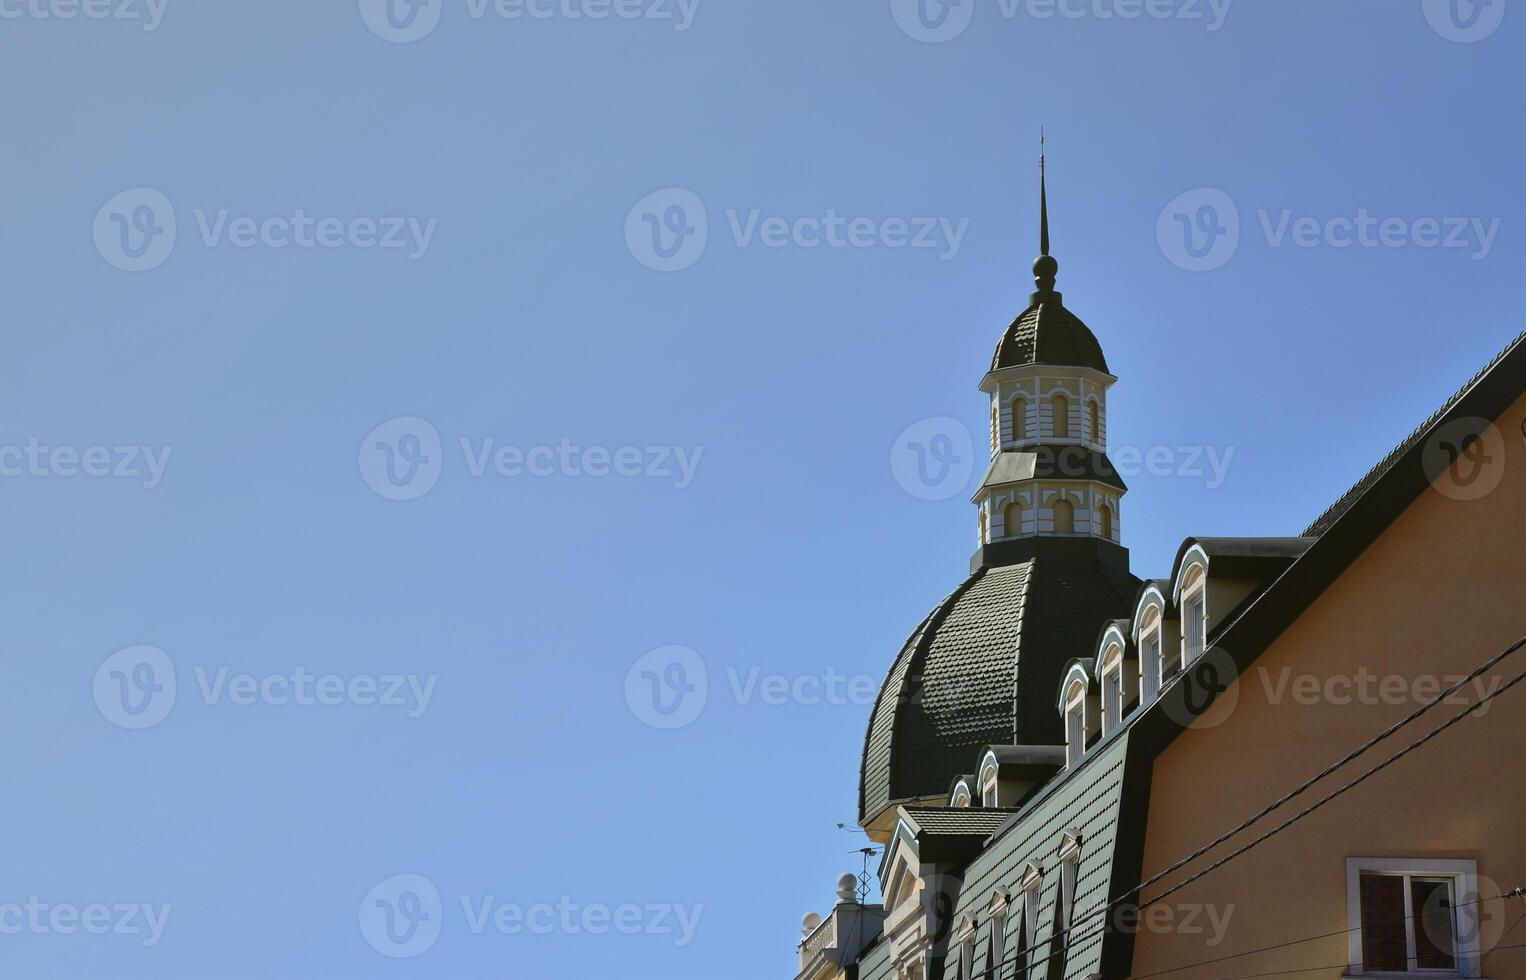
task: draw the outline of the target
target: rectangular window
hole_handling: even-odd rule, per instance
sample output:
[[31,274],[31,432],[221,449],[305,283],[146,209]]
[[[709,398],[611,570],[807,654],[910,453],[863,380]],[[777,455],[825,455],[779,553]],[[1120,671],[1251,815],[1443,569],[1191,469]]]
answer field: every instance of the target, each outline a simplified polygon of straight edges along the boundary
[[1361,925],[1363,941],[1363,964],[1368,972],[1403,972],[1409,970],[1456,970],[1453,885],[1450,879],[1365,873],[1360,876]]
[[994,978],[1002,974],[1006,950],[1006,934],[1007,918],[1005,913],[992,919],[990,939],[989,975]]
[[1353,975],[1433,972],[1443,976],[1474,976],[1478,975],[1476,869],[1474,862],[1425,859],[1348,859],[1348,918],[1353,926],[1350,943]]

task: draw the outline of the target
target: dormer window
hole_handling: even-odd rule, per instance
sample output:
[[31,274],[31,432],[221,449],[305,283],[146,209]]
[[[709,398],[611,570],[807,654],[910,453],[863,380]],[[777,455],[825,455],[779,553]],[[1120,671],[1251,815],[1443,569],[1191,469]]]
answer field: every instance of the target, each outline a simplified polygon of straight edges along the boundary
[[969,788],[965,782],[961,781],[956,787],[952,795],[950,805],[955,808],[968,808],[971,804],[971,796]]
[[1063,394],[1055,394],[1051,400],[1052,426],[1053,436],[1058,439],[1065,439],[1070,437],[1069,412],[1069,401]]
[[998,791],[998,771],[994,762],[984,767],[980,777],[982,807],[997,807],[999,798]]
[[1067,766],[1075,766],[1085,754],[1086,727],[1085,710],[1087,692],[1085,683],[1078,679],[1069,686],[1066,692],[1065,707],[1066,752]]
[[1010,428],[1011,442],[1023,442],[1026,438],[1027,400],[1021,397],[1015,397],[1010,404]]
[[1121,646],[1112,643],[1104,653],[1102,671],[1102,723],[1104,735],[1122,725],[1124,697],[1123,660],[1123,651]]
[[1181,604],[1182,614],[1182,664],[1184,668],[1204,654],[1207,628],[1206,609],[1206,576],[1202,567],[1198,565],[1191,568],[1183,580]]
[[1141,627],[1139,637],[1141,682],[1142,686],[1141,702],[1153,701],[1160,691],[1163,684],[1165,673],[1160,612],[1158,608],[1153,607],[1146,611]]

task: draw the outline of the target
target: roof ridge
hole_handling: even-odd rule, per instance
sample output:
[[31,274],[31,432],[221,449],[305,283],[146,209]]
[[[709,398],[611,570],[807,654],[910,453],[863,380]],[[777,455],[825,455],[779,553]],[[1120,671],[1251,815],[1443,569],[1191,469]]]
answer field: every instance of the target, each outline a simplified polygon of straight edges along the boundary
[[1400,458],[1417,444],[1425,433],[1429,430],[1472,388],[1526,338],[1526,331],[1522,331],[1438,408],[1312,522],[1305,528],[1300,537],[1320,537],[1351,505],[1360,495],[1395,464]]

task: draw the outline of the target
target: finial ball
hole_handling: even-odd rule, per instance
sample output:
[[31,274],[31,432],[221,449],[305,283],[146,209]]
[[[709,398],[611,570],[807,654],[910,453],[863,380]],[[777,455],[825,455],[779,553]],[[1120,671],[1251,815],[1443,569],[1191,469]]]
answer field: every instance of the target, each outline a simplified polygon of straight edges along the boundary
[[1051,279],[1056,276],[1058,269],[1058,261],[1052,256],[1044,255],[1037,258],[1033,264],[1033,271],[1036,278]]

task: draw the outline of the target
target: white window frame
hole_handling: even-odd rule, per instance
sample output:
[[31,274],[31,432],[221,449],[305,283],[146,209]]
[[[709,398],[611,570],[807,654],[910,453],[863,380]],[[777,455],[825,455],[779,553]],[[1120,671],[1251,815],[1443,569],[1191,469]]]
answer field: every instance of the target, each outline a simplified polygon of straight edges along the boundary
[[972,797],[966,783],[960,782],[956,787],[952,795],[950,806],[956,808],[966,808],[971,806],[972,802]]
[[[1475,978],[1480,975],[1480,911],[1478,903],[1477,864],[1472,860],[1398,858],[1347,858],[1346,865],[1349,971],[1350,977],[1456,977]],[[1449,878],[1453,880],[1454,922],[1454,956],[1457,971],[1431,969],[1396,972],[1364,970],[1361,925],[1360,879],[1364,873],[1427,878]],[[1406,919],[1409,951],[1414,952],[1413,929],[1417,920],[1411,917]],[[1405,888],[1405,915],[1409,916],[1410,890]]]
[[973,965],[977,933],[976,924],[971,916],[965,916],[960,929],[958,939],[959,973],[961,980],[973,980],[974,974]]
[[[1025,947],[1030,949],[1037,945],[1038,913],[1042,894],[1043,878],[1042,871],[1034,865],[1029,863],[1020,881],[1023,903],[1024,939]],[[1021,953],[1020,969],[1015,972],[1017,977],[1026,977],[1031,965],[1031,956]]]
[[988,971],[993,978],[1002,973],[1002,965],[1005,959],[1005,950],[1007,939],[1007,924],[1011,906],[1011,896],[1004,891],[998,891],[993,894],[988,910],[990,917],[990,944],[991,962]]
[[1102,732],[1104,736],[1120,726],[1123,720],[1124,698],[1123,665],[1124,659],[1123,648],[1115,642],[1110,644],[1105,650],[1101,675],[1102,701]]
[[1066,755],[1067,767],[1073,767],[1085,758],[1087,729],[1085,714],[1085,705],[1087,690],[1085,683],[1077,679],[1068,686],[1064,713],[1066,737]]
[[1056,914],[1060,916],[1060,926],[1062,930],[1069,929],[1073,916],[1076,884],[1078,878],[1081,841],[1079,833],[1075,831],[1069,831],[1063,834],[1058,856],[1060,867],[1060,905]]

